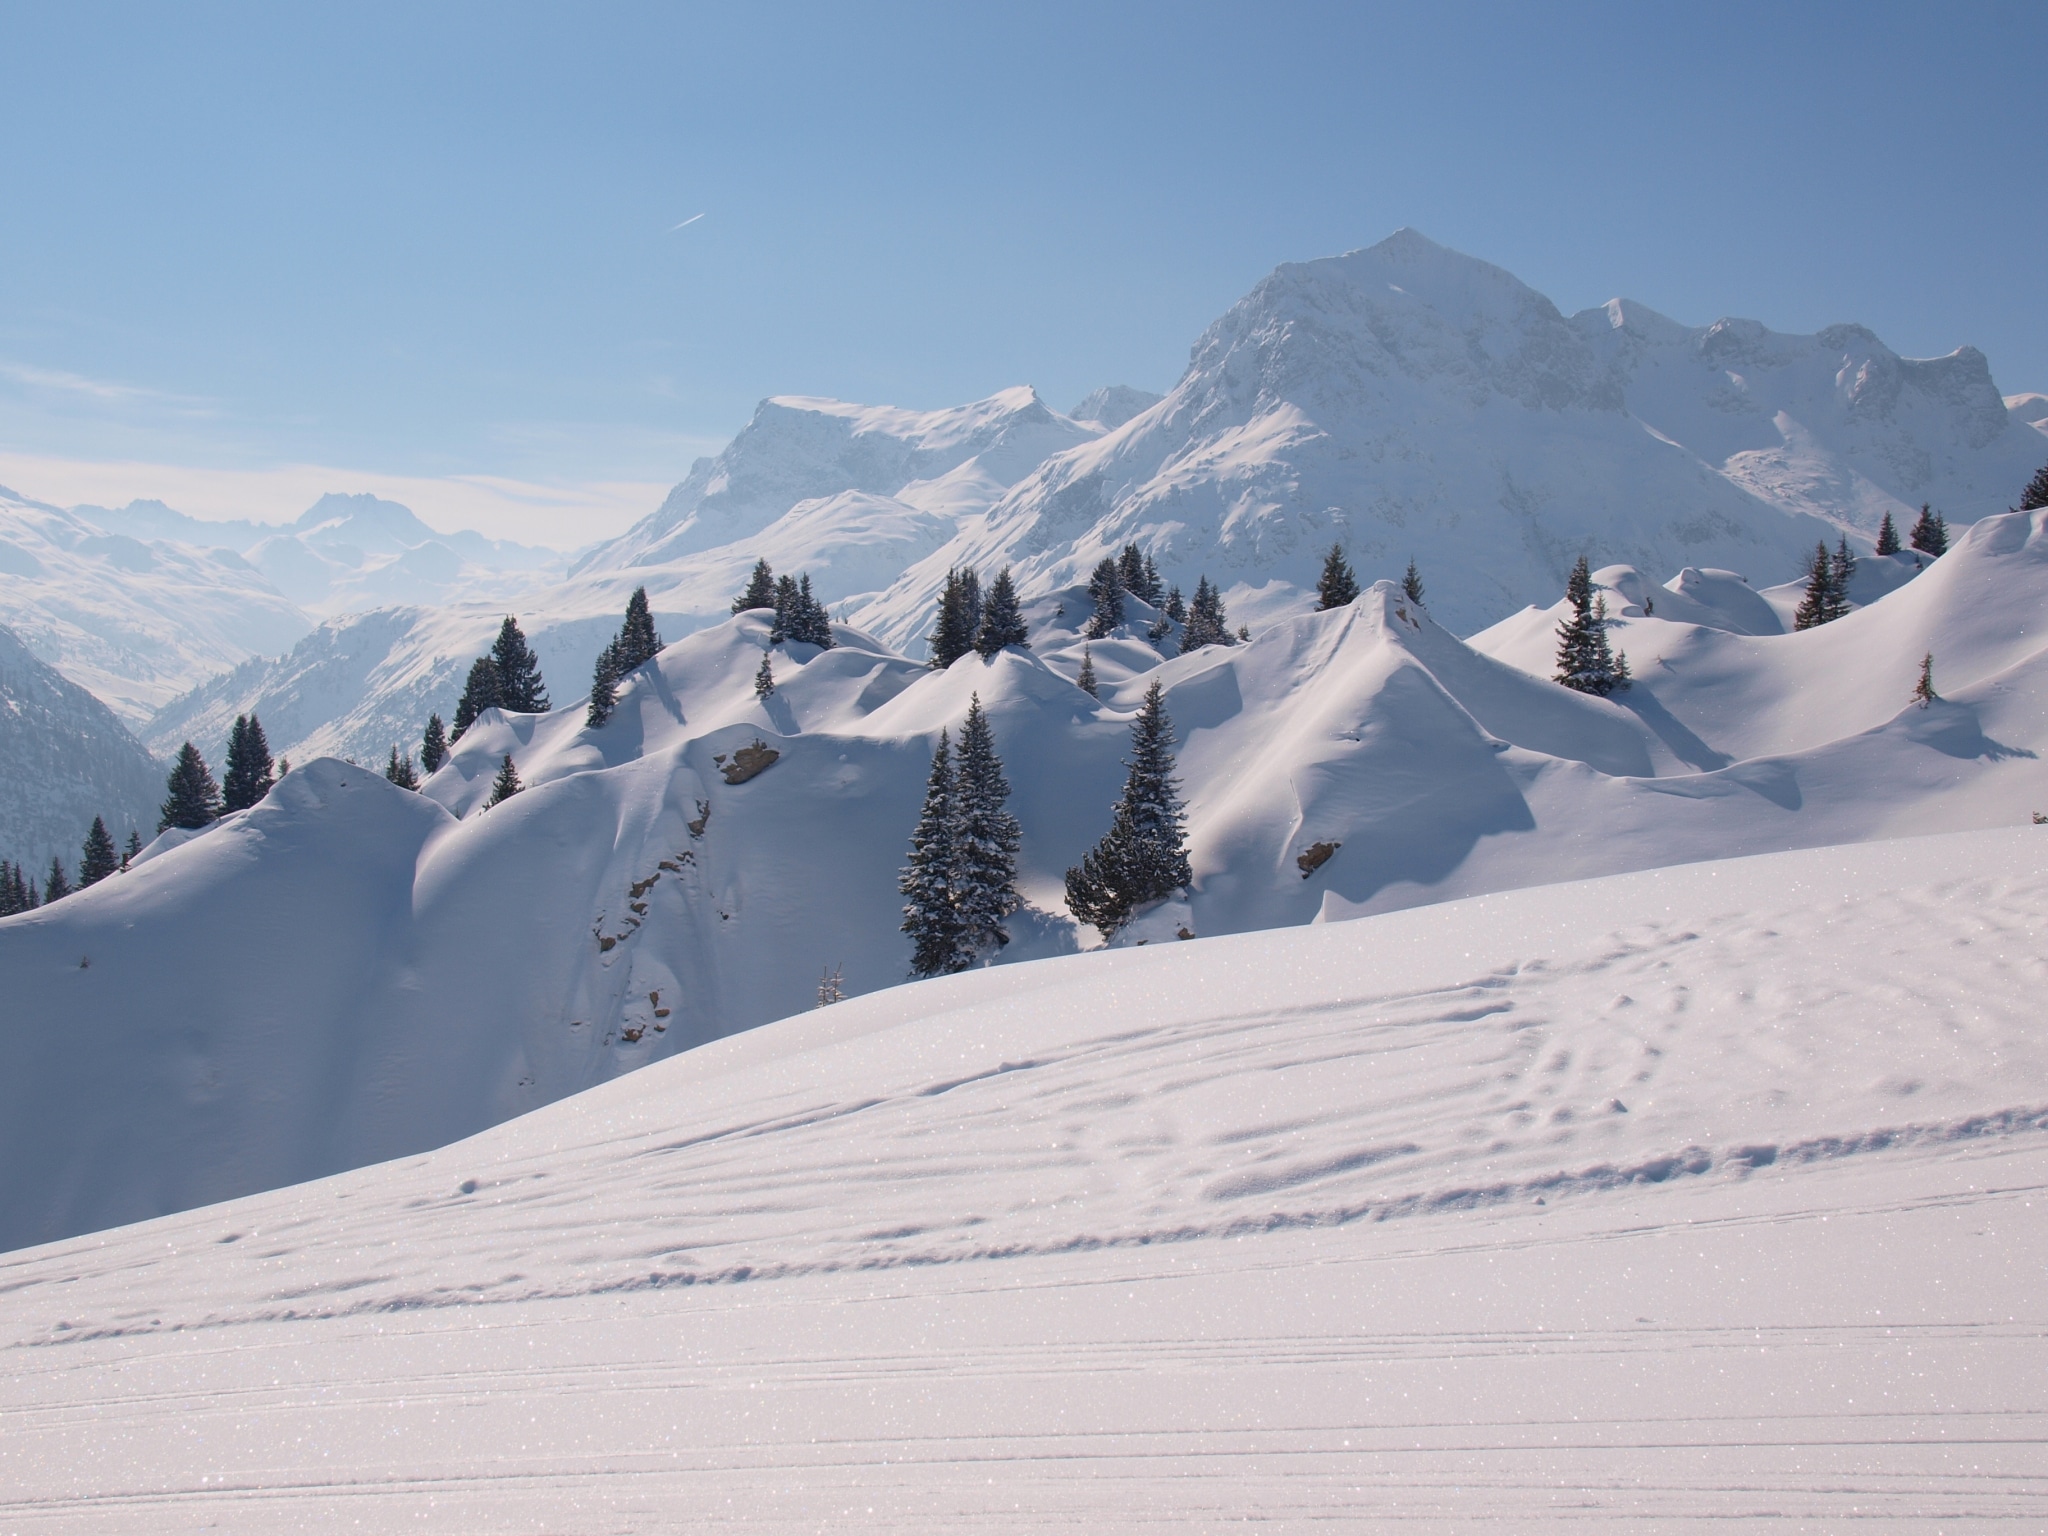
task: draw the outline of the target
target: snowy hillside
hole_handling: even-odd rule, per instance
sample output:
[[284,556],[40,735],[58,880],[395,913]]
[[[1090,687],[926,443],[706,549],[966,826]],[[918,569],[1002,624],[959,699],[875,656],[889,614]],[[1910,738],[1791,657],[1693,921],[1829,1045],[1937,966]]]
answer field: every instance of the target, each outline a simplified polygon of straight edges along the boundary
[[[2048,1160],[2048,1041],[2039,1026],[2043,830],[2026,827],[1670,869],[1287,932],[1085,956],[899,988],[724,1041],[435,1153],[10,1257],[0,1269],[0,1524],[18,1532],[329,1529],[456,1531],[1367,1529],[2026,1529],[2048,1498],[2037,1451],[2048,1363],[2034,1308],[2048,1249],[2037,1207]],[[186,1039],[161,1043],[189,1098],[254,1115]],[[327,1106],[308,1064],[279,1076],[266,1115]],[[146,1155],[118,1139],[73,1177],[81,1186]],[[433,816],[419,799],[370,796],[366,816]],[[266,1044],[281,1066],[300,1032],[281,1015]],[[97,1030],[62,1049],[123,1058]],[[71,1166],[31,1146],[38,1177]],[[350,865],[343,882],[404,878]]]
[[153,833],[165,784],[159,766],[103,703],[38,659],[4,626],[0,626],[0,858],[21,866],[41,882],[52,855],[61,856],[74,881],[82,842],[95,816],[102,817],[116,842],[124,842],[130,830]]
[[[1940,830],[2020,825],[2048,805],[2048,660],[2037,616],[2048,609],[2048,512],[1987,518],[1917,579],[1837,623],[1800,634],[1758,634],[1666,616],[1620,617],[1616,636],[1644,681],[1605,701],[1545,681],[1553,618],[1536,612],[1466,645],[1383,582],[1345,608],[1270,625],[1249,644],[1160,660],[1128,630],[1095,646],[1102,698],[1074,686],[1081,645],[1038,606],[1034,647],[933,671],[846,627],[830,652],[792,643],[772,652],[776,693],[754,696],[768,623],[752,613],[685,637],[626,682],[610,723],[593,731],[573,700],[546,716],[486,713],[419,796],[332,759],[301,765],[262,806],[49,911],[0,922],[0,983],[30,1019],[97,1018],[92,1038],[30,1030],[34,1067],[1,1084],[0,1160],[90,1173],[11,1182],[0,1208],[0,1242],[58,1235],[437,1145],[695,1044],[804,1009],[829,970],[855,995],[897,984],[908,968],[896,883],[936,737],[981,698],[1014,788],[1024,897],[1006,963],[1094,942],[1063,915],[1062,875],[1105,830],[1140,695],[1156,676],[1177,729],[1195,881],[1190,899],[1136,935],[1213,937],[1690,860]],[[1739,581],[1699,578],[1690,611],[1756,616]],[[481,808],[505,754],[529,787],[501,807]],[[1907,698],[1929,650],[1943,700],[1922,710]]]
[[312,622],[239,555],[227,550],[132,537],[0,488],[0,613],[28,649],[108,705],[128,726],[140,728],[160,704],[254,655],[281,653],[309,629]]

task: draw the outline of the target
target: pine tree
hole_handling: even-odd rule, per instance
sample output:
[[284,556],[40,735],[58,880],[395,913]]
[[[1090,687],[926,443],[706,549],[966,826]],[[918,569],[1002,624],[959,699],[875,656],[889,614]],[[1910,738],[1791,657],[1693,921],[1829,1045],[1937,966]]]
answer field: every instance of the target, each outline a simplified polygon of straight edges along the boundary
[[911,839],[909,861],[900,873],[899,890],[905,899],[901,930],[910,936],[913,948],[910,973],[917,977],[929,977],[963,969],[972,961],[961,940],[961,925],[953,903],[952,885],[955,783],[947,733],[943,728],[932,761],[925,800]]
[[446,761],[449,751],[443,722],[437,713],[431,713],[424,732],[419,757],[422,769],[431,776]]
[[1009,941],[1001,922],[1022,904],[1014,886],[1020,831],[1016,818],[1005,809],[1010,790],[993,743],[992,729],[976,695],[972,699],[960,739],[955,774],[953,853],[951,892],[963,948],[975,957],[986,958]]
[[1838,539],[1838,546],[1830,561],[1830,581],[1829,604],[1826,621],[1832,621],[1846,615],[1852,608],[1848,593],[1856,567],[1856,560],[1846,543],[1846,536]]
[[211,823],[220,815],[219,791],[205,761],[193,744],[187,740],[181,747],[167,782],[168,797],[162,806],[158,832],[174,827],[195,831]]
[[[933,670],[945,670],[974,648],[978,620],[973,612],[977,606],[965,579],[972,574],[955,568],[948,571],[936,625],[928,639],[929,665]],[[974,585],[978,591],[978,576]]]
[[524,786],[519,777],[510,754],[505,754],[502,759],[501,768],[494,781],[492,792],[486,803],[485,809],[497,806],[523,790]]
[[765,649],[754,680],[754,690],[757,700],[764,701],[774,693],[776,686],[771,665],[771,653]]
[[1420,605],[1424,602],[1424,587],[1415,561],[1410,559],[1402,581],[1402,588],[1405,595],[1410,602]]
[[1603,598],[1596,609],[1587,557],[1581,556],[1576,562],[1566,590],[1573,613],[1559,625],[1558,670],[1554,679],[1568,688],[1598,696],[1610,694],[1619,683],[1612,652],[1606,633],[1607,622]]
[[777,586],[769,561],[759,558],[753,569],[748,585],[732,604],[732,612],[736,614],[752,610],[773,609],[777,607]]
[[1817,544],[1815,553],[1809,564],[1807,589],[1794,616],[1795,631],[1803,631],[1828,622],[1835,616],[1836,601],[1833,589],[1833,566],[1823,542]]
[[489,655],[474,659],[455,712],[450,742],[459,741],[465,732],[485,710],[503,705],[503,696],[497,665]]
[[2029,481],[2022,491],[2017,511],[2030,511],[2048,507],[2048,465],[2044,465]]
[[1076,680],[1077,686],[1092,697],[1098,697],[1098,682],[1092,663],[1091,647],[1084,645],[1082,664]]
[[1117,557],[1118,577],[1124,591],[1156,608],[1162,600],[1162,591],[1157,571],[1149,555],[1141,554],[1136,543],[1127,543]]
[[1186,618],[1186,607],[1180,590],[1176,584],[1168,592],[1164,611],[1167,618],[1177,623],[1183,623]]
[[245,718],[238,715],[231,730],[222,785],[222,814],[244,810],[262,801],[274,783],[272,761],[260,720],[252,714]]
[[26,890],[20,883],[19,873],[13,864],[5,860],[0,860],[0,917],[13,916],[26,909]]
[[832,649],[836,643],[832,633],[829,615],[823,605],[814,598],[809,576],[806,572],[799,578],[794,624],[790,638],[814,645],[824,650]]
[[119,867],[119,860],[113,840],[107,830],[101,817],[96,816],[82,846],[82,855],[79,867],[79,883],[81,889],[95,884],[116,872]]
[[1892,515],[1888,509],[1883,515],[1874,550],[1875,554],[1882,557],[1900,553],[1901,545]]
[[1088,592],[1094,606],[1083,632],[1088,639],[1103,638],[1111,634],[1124,620],[1124,590],[1117,561],[1106,557],[1096,566],[1089,583]]
[[1158,609],[1163,601],[1165,589],[1151,554],[1146,554],[1143,564],[1143,585],[1137,589],[1138,595],[1149,605]]
[[985,659],[991,659],[1006,647],[1029,648],[1029,632],[1023,616],[1009,567],[1005,566],[998,574],[991,586],[982,610],[980,625],[974,641],[974,649]]
[[60,857],[53,854],[45,882],[42,902],[46,905],[62,899],[72,893],[72,887],[64,865]]
[[1931,678],[1931,652],[1924,656],[1919,677],[1910,700],[1924,710],[1941,697],[1935,692]]
[[1327,611],[1349,605],[1359,594],[1360,589],[1352,568],[1346,559],[1341,545],[1333,544],[1327,553],[1317,587],[1319,610]]
[[622,627],[615,643],[617,651],[617,676],[623,678],[658,655],[662,648],[662,641],[654,626],[646,587],[640,586],[635,589],[628,602]]
[[121,870],[126,871],[134,859],[140,855],[143,846],[137,829],[132,829],[121,859]]
[[526,714],[548,712],[550,705],[537,658],[531,650],[514,617],[506,616],[490,656],[498,672],[501,708]]
[[1220,594],[1204,575],[1198,579],[1197,589],[1189,608],[1181,648],[1183,655],[1211,644],[1234,644]]
[[419,781],[410,752],[401,756],[398,746],[393,744],[385,771],[386,780],[403,789],[414,790],[419,789]]
[[1164,709],[1161,685],[1154,679],[1133,726],[1133,754],[1124,793],[1113,809],[1110,829],[1079,866],[1068,869],[1065,879],[1068,907],[1078,919],[1093,924],[1108,938],[1124,925],[1138,906],[1167,896],[1192,882],[1184,835],[1185,818],[1174,773],[1171,723]]
[[1947,553],[1948,541],[1945,519],[1941,514],[1933,511],[1929,505],[1923,504],[1920,515],[1909,535],[1910,546],[1915,550],[1937,557]]
[[616,706],[618,681],[620,672],[619,642],[615,639],[601,650],[594,664],[593,676],[586,716],[586,727],[597,728],[607,723]]
[[798,589],[795,577],[785,574],[776,580],[773,608],[774,616],[770,634],[770,644],[779,645],[793,638],[792,625],[797,622]]

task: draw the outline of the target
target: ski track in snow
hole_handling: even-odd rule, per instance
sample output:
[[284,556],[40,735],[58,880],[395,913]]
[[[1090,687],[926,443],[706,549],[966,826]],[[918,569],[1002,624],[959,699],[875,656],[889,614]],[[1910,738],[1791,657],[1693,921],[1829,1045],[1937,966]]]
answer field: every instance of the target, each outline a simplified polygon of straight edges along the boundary
[[1123,1529],[2038,1529],[2047,1510],[2048,1043],[2039,1025],[2044,834],[2030,828],[1771,856],[1518,892],[1365,920],[1013,967],[878,993],[701,1048],[434,1153],[0,1258],[0,1530],[417,1529],[440,1531]]

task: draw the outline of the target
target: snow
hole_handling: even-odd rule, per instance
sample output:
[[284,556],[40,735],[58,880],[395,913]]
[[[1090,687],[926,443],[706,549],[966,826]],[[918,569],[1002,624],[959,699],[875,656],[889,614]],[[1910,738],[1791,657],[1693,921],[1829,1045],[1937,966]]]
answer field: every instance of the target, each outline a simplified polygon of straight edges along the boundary
[[2033,1427],[2048,1408],[2048,1357],[2031,1311],[2047,1249],[2038,1206],[2048,1158],[2048,1045],[2038,1028],[2042,832],[2026,827],[1692,865],[1304,928],[1071,957],[892,989],[719,1042],[431,1153],[0,1260],[0,1511],[9,1530],[536,1530],[1197,1528],[1253,1520],[1275,1527],[1580,1529],[1596,1521],[1662,1529],[1958,1528],[2030,1520],[2044,1498]]

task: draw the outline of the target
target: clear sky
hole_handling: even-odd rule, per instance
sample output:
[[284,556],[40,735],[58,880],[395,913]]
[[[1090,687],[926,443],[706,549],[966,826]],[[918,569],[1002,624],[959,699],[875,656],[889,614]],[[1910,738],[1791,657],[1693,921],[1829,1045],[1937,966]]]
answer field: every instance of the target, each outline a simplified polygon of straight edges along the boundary
[[1102,382],[1169,388],[1198,333],[1272,266],[1370,244],[1403,224],[1508,268],[1571,311],[1623,294],[1692,324],[1736,313],[1794,332],[1855,319],[1910,356],[1979,345],[2005,392],[2048,388],[2048,208],[2043,91],[2048,11],[2042,4],[1214,5],[654,5],[405,4],[104,6],[0,3],[0,484],[60,504],[155,494],[199,515],[293,516],[323,490],[382,489],[435,521],[568,546],[623,526],[775,392],[936,407],[1028,382],[1062,409]]

